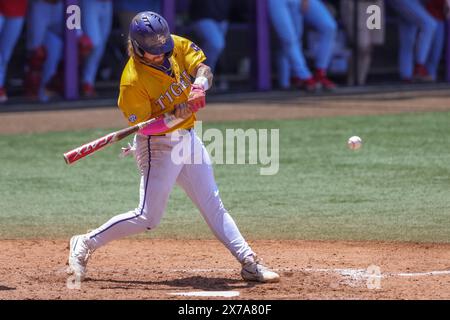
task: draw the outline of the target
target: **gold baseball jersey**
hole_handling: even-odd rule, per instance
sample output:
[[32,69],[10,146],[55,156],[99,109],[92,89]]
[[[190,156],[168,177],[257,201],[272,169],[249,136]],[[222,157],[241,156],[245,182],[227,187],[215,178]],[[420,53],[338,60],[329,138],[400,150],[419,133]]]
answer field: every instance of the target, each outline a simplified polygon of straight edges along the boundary
[[[174,42],[174,48],[173,53],[169,60],[172,67],[172,76],[160,70],[142,63],[136,58],[131,57],[124,69],[121,78],[118,102],[119,107],[131,126],[158,116],[164,113],[173,112],[175,106],[179,104],[186,103],[191,89],[191,75],[199,64],[207,58],[201,49],[189,40],[179,36],[172,35]],[[179,124],[166,131],[165,133],[173,131],[177,129],[188,129],[193,127],[196,118],[194,112],[191,116]]]

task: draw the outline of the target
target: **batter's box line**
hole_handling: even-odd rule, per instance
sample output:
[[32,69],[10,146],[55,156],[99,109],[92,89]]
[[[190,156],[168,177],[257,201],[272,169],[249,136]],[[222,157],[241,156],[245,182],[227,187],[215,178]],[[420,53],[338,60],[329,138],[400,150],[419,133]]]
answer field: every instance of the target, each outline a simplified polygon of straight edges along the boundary
[[[274,268],[273,270],[277,272],[294,272],[317,273],[336,273],[342,276],[345,276],[357,279],[360,278],[374,278],[378,277],[382,278],[389,277],[414,277],[427,276],[450,275],[450,270],[436,271],[425,272],[409,273],[394,273],[390,272],[382,273],[379,275],[375,275],[372,273],[368,273],[366,269],[337,268],[332,269],[316,268]],[[205,269],[171,269],[170,272],[195,273],[202,273],[225,272],[235,272],[237,269],[213,268],[207,268]]]
[[382,278],[389,277],[416,277],[427,276],[446,275],[450,275],[450,270],[434,271],[425,272],[407,273],[399,273],[387,272],[376,275],[372,273],[367,272],[367,269],[345,269],[341,268],[329,269],[325,269],[303,268],[285,268],[276,270],[283,271],[296,271],[314,273],[314,272],[319,273],[335,273],[339,274],[343,276],[349,276],[353,278],[369,278],[378,277]]
[[[383,278],[392,277],[413,277],[436,276],[443,276],[450,275],[450,270],[443,270],[423,272],[412,272],[408,273],[400,272],[396,273],[390,272],[383,272],[378,275],[374,275],[373,273],[368,273],[366,269],[338,268],[274,268],[273,270],[277,272],[292,272],[315,273],[332,273],[347,277],[350,277],[354,279],[372,278],[377,277]],[[195,268],[173,269],[145,269],[139,268],[140,273],[148,274],[165,272],[172,273],[235,273],[240,271],[239,267],[235,268]],[[113,268],[115,267],[105,268],[88,268],[88,272],[108,272],[125,274],[125,273],[134,271],[130,268]],[[68,266],[58,268],[53,272],[49,272],[47,273],[66,274]]]

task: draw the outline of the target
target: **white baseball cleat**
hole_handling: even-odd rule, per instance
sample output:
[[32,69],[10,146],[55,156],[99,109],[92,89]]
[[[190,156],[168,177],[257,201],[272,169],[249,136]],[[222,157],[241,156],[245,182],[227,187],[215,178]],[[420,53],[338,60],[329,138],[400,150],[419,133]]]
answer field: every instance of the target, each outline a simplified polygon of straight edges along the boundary
[[87,243],[88,239],[85,235],[75,235],[70,240],[70,249],[68,262],[69,266],[67,270],[67,274],[74,274],[80,281],[84,280],[86,272],[86,268],[88,260],[93,251],[89,249],[89,247]]
[[280,278],[278,274],[262,264],[261,260],[256,256],[249,255],[251,256],[246,257],[242,263],[242,267],[241,274],[242,278],[247,281],[254,281],[266,283],[269,282],[279,282]]

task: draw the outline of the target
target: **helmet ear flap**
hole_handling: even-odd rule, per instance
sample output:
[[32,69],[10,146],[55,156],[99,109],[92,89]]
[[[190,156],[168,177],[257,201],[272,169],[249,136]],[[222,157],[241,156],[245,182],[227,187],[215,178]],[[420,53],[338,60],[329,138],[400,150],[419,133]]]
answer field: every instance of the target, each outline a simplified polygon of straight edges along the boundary
[[141,49],[139,45],[135,40],[131,40],[131,43],[134,51],[138,57],[143,58],[145,54],[145,52],[142,48]]
[[173,54],[173,50],[170,51],[166,53],[165,54],[165,58],[169,59],[172,55]]

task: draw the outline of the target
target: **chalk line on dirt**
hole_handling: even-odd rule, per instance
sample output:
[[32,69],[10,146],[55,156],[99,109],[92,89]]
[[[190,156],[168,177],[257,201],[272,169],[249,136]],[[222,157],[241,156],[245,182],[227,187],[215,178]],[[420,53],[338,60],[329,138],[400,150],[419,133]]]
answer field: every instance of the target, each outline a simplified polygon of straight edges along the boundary
[[[374,274],[367,271],[367,269],[339,268],[274,268],[273,270],[277,272],[292,272],[315,273],[331,273],[338,274],[345,277],[350,277],[356,279],[360,279],[372,277],[379,277],[383,278],[390,277],[413,277],[436,276],[450,275],[450,270],[441,270],[421,272],[411,272],[407,273],[403,272],[382,272],[379,274]],[[236,268],[194,268],[190,269],[154,269],[148,270],[149,273],[157,271],[159,272],[182,273],[234,273],[240,270]],[[121,268],[90,268],[90,272],[121,272]],[[68,267],[66,267],[56,269],[55,273],[60,274],[65,273]],[[129,271],[128,267],[126,270]]]
[[[325,269],[321,268],[275,268],[272,270],[279,272],[295,272],[318,273],[335,273],[339,274],[343,276],[349,276],[353,278],[383,277],[412,277],[431,276],[446,275],[450,275],[450,270],[431,271],[425,272],[401,273],[386,272],[379,275],[375,275],[366,271],[367,269],[336,268]],[[208,269],[174,269],[170,270],[171,272],[192,273],[202,273],[225,272],[235,272],[237,269],[219,268],[212,268]]]

